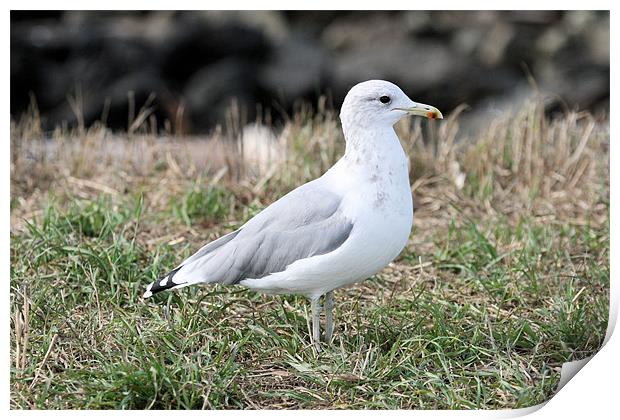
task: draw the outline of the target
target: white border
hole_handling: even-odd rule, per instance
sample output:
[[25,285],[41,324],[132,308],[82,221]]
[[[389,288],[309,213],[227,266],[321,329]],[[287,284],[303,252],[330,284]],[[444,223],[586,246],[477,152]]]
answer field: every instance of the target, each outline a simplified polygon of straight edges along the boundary
[[[409,418],[413,416],[421,418],[484,418],[515,417],[535,411],[528,417],[546,419],[552,416],[562,418],[608,418],[611,413],[618,414],[618,385],[620,342],[616,334],[611,334],[618,316],[618,286],[617,275],[618,247],[618,228],[616,220],[612,218],[611,229],[611,282],[612,298],[610,308],[610,321],[605,345],[579,373],[554,397],[544,405],[528,409],[499,411],[417,411],[413,412],[397,411],[384,414],[396,418]],[[462,9],[465,4],[468,9],[580,9],[612,9],[611,18],[612,41],[611,46],[611,68],[617,69],[617,30],[614,26],[617,20],[611,2],[605,1],[590,1],[586,3],[573,1],[548,1],[544,2],[527,0],[516,2],[463,1],[445,0],[440,2],[424,3],[407,1],[357,2],[340,2],[316,0],[311,2],[263,1],[259,5],[264,9],[405,9],[415,6],[427,6],[423,9]],[[230,0],[224,3],[178,0],[171,2],[137,1],[132,2],[112,0],[95,4],[67,0],[54,2],[32,1],[9,2],[9,7],[15,9],[48,9],[52,6],[59,9],[202,9],[206,8],[253,9],[259,4],[246,1]],[[5,207],[2,215],[5,219],[0,256],[5,272],[8,287],[10,209],[8,200],[10,183],[9,122],[9,95],[5,94],[2,106],[4,118],[2,122],[5,141],[1,142],[5,173],[1,186]],[[331,417],[384,415],[378,412],[342,411],[331,412],[295,411],[229,412],[202,412],[174,413],[181,416],[214,416],[218,418],[251,414],[258,417],[305,416],[327,415]],[[106,412],[50,411],[46,412],[10,411],[10,415],[15,417],[46,416],[67,418],[87,415],[91,417],[108,416],[162,417],[168,414],[160,412]],[[2,391],[6,410],[9,406],[9,301],[8,293],[2,303],[5,315],[2,353],[4,357]],[[619,180],[617,151],[611,142],[611,209],[619,208],[617,186],[614,180]],[[5,12],[2,48],[5,58],[9,56],[10,35],[9,12],[8,8]],[[612,71],[611,94],[611,110],[618,110],[617,87]],[[10,91],[9,62],[2,69],[6,93]],[[617,119],[612,117],[612,134]]]

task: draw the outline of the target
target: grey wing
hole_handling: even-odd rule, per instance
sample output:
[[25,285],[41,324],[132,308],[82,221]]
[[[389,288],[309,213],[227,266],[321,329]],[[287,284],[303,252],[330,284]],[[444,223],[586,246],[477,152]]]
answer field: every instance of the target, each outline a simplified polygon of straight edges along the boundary
[[342,197],[322,187],[316,180],[294,190],[262,211],[239,229],[217,240],[206,245],[179,266],[159,283],[153,292],[169,288],[203,282],[214,282],[226,284],[235,284],[246,278],[260,278],[273,273],[284,271],[286,267],[297,260],[328,253],[340,247],[348,238],[353,228],[353,223],[344,216],[341,209]]
[[178,267],[189,264],[209,254],[218,248],[233,240],[240,231],[238,230],[229,233],[205,245],[201,248],[195,253],[182,262]]

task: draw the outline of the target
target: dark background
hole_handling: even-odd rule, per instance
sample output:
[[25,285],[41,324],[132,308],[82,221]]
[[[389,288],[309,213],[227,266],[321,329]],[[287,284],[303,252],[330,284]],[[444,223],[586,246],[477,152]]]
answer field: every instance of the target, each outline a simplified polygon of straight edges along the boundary
[[475,109],[500,108],[528,94],[534,87],[561,98],[554,106],[607,112],[609,105],[609,13],[588,11],[470,11],[413,11],[367,12],[317,11],[303,12],[279,11],[241,12],[227,11],[157,12],[11,12],[11,117],[17,120],[35,99],[46,130],[63,123],[77,125],[79,114],[87,126],[101,120],[114,129],[127,129],[128,121],[145,103],[152,108],[160,128],[167,120],[173,130],[194,133],[206,132],[223,121],[232,101],[236,101],[248,122],[267,109],[275,121],[286,116],[301,99],[315,104],[319,94],[327,93],[331,106],[337,108],[351,85],[372,78],[388,79],[400,85],[414,100],[431,103],[447,113],[463,102]]

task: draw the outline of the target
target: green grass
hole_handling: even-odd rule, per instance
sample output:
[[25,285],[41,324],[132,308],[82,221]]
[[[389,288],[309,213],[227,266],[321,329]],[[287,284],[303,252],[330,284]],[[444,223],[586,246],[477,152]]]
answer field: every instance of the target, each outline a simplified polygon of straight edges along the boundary
[[[194,161],[155,138],[127,138],[126,162],[108,158],[100,148],[110,134],[95,129],[62,139],[63,153],[49,157],[24,127],[12,130],[11,203],[11,408],[108,408],[197,409],[201,408],[494,409],[526,407],[549,400],[557,387],[562,363],[593,355],[605,336],[609,304],[609,129],[582,113],[547,122],[540,104],[521,113],[496,122],[472,141],[456,141],[457,122],[449,117],[437,127],[435,144],[422,142],[420,122],[398,128],[412,163],[412,179],[416,204],[414,226],[409,244],[394,263],[365,282],[336,291],[336,328],[333,342],[318,353],[309,342],[309,303],[302,297],[260,295],[240,287],[204,286],[160,294],[144,302],[144,287],[207,241],[234,229],[295,186],[321,174],[341,152],[340,133],[333,115],[295,117],[282,131],[287,134],[286,163],[268,177],[256,179],[231,171],[222,179]],[[238,162],[239,156],[226,156],[226,162]],[[129,153],[139,149],[141,162]]]
[[[514,227],[504,221],[481,221],[456,228],[456,222],[434,240],[434,255],[412,256],[407,249],[398,263],[416,266],[418,257],[431,262],[430,273],[393,269],[358,286],[337,292],[337,329],[334,343],[317,355],[309,344],[307,303],[302,297],[265,297],[240,288],[206,287],[159,295],[147,302],[139,300],[145,285],[195,247],[159,244],[147,250],[137,239],[163,216],[144,213],[142,197],[128,197],[120,206],[107,199],[73,201],[65,208],[51,203],[41,218],[29,224],[27,232],[11,237],[13,309],[18,310],[26,295],[30,303],[28,358],[23,369],[12,368],[12,406],[46,408],[250,408],[254,407],[411,408],[486,408],[531,406],[547,399],[558,382],[561,363],[587,356],[599,347],[605,332],[608,305],[609,269],[605,262],[609,235],[607,227],[596,229],[586,226],[552,226],[524,218]],[[40,365],[55,335],[53,355]]]
[[208,222],[214,222],[224,218],[227,214],[230,206],[226,199],[226,192],[221,188],[211,186],[205,189],[196,187],[185,193],[179,202],[174,202],[172,206],[172,214],[183,221],[187,226],[191,226],[195,221],[200,220]]

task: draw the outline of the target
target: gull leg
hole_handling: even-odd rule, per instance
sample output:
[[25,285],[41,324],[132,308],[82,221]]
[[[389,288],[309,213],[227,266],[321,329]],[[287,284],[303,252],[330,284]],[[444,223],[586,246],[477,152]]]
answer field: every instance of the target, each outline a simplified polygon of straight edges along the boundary
[[320,301],[320,297],[312,298],[311,302],[312,316],[312,341],[317,351],[320,351],[320,316],[321,308]]
[[326,319],[325,340],[326,343],[330,343],[332,338],[333,332],[333,314],[334,302],[333,291],[329,291],[325,296],[325,315]]

